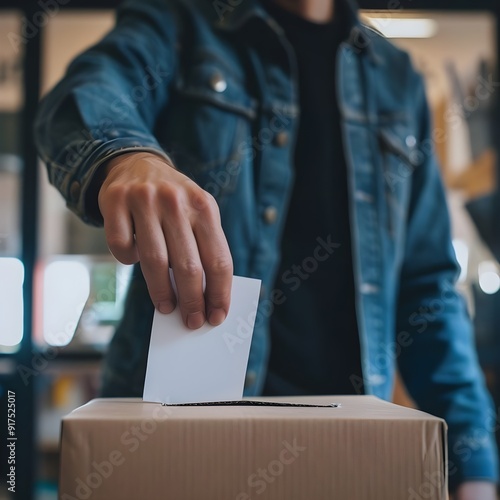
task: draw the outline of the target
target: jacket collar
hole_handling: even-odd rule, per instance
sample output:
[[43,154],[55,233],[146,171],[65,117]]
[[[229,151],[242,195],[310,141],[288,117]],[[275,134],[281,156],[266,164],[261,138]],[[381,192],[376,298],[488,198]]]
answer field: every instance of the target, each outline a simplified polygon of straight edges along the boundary
[[[282,35],[283,31],[280,27],[268,13],[258,0],[215,0],[212,2],[216,15],[214,24],[217,29],[229,31],[235,31],[241,29],[246,23],[255,18],[259,18],[271,27],[277,34]],[[348,25],[350,34],[347,41],[350,46],[358,52],[367,52],[373,62],[378,63],[379,59],[375,53],[373,45],[370,39],[372,35],[369,29],[361,23],[358,13],[358,7],[355,0],[336,0],[342,10],[343,14]]]

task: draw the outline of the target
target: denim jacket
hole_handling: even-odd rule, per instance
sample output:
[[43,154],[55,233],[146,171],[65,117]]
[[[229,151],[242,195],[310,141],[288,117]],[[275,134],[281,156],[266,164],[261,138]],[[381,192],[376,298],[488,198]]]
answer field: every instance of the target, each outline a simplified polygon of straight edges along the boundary
[[[219,204],[222,222],[233,257],[235,274],[263,279],[263,283],[247,374],[245,395],[258,395],[263,385],[269,348],[268,320],[276,299],[272,288],[276,278],[280,238],[293,182],[292,158],[299,117],[297,69],[293,51],[279,26],[255,0],[145,0],[125,2],[118,12],[116,27],[101,41],[74,60],[62,81],[43,99],[35,127],[40,156],[47,163],[50,181],[59,189],[71,209],[89,224],[102,225],[96,199],[95,179],[101,165],[110,158],[128,151],[151,151],[163,155],[213,195]],[[462,298],[456,293],[457,264],[451,242],[449,216],[432,143],[442,131],[431,129],[422,78],[412,68],[408,55],[359,22],[355,6],[343,0],[351,33],[337,54],[338,99],[348,173],[353,258],[363,377],[352,376],[353,390],[390,399],[397,365],[409,392],[421,409],[446,419],[449,427],[449,466],[451,487],[467,479],[497,480],[497,458],[493,435],[497,422],[476,357],[471,326]],[[104,374],[104,394],[141,396],[153,309],[140,268],[136,267],[129,291],[124,318],[110,346]]]

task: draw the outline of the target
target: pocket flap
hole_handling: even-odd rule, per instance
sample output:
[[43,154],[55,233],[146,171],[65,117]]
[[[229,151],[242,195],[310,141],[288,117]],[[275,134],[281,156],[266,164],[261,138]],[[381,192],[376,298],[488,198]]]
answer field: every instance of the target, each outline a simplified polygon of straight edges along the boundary
[[257,114],[257,100],[248,95],[243,82],[227,68],[216,60],[211,58],[196,63],[187,69],[184,76],[178,79],[176,86],[176,90],[182,95],[204,101],[226,110],[242,114],[251,119],[255,118]]
[[413,166],[416,166],[418,162],[418,154],[415,153],[418,151],[418,144],[416,138],[407,127],[393,127],[380,127],[378,133],[379,138],[382,148],[396,155],[409,164]]

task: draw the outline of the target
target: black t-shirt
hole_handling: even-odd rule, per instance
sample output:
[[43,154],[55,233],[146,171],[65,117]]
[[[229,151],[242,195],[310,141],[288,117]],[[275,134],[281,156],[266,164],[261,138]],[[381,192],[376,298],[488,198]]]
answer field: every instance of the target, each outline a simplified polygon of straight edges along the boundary
[[286,298],[282,304],[276,306],[271,321],[271,350],[268,373],[264,390],[266,395],[346,394],[355,392],[350,376],[361,376],[360,350],[355,309],[354,283],[351,250],[346,165],[344,157],[336,90],[336,54],[341,42],[347,37],[346,28],[342,24],[342,11],[337,11],[332,22],[325,24],[313,23],[281,8],[270,0],[265,0],[264,5],[284,31],[295,52],[298,66],[299,94],[301,113],[295,152],[295,182],[282,241],[282,256],[275,288],[283,291]]

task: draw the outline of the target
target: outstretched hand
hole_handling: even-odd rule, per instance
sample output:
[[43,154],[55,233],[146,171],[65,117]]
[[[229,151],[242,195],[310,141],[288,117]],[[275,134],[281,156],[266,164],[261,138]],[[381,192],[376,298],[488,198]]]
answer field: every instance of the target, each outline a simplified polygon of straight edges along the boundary
[[[109,249],[117,260],[125,264],[140,262],[152,301],[161,313],[171,313],[178,304],[169,277],[169,266],[173,269],[178,293],[178,302],[185,325],[192,329],[200,328],[206,320],[214,326],[223,322],[229,309],[233,269],[232,258],[221,224],[218,206],[214,198],[161,157],[150,153],[127,153],[114,158],[106,166],[105,179],[99,191],[98,202],[104,221],[104,228]],[[206,277],[206,290],[203,294],[203,271]]]

